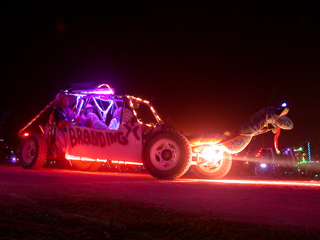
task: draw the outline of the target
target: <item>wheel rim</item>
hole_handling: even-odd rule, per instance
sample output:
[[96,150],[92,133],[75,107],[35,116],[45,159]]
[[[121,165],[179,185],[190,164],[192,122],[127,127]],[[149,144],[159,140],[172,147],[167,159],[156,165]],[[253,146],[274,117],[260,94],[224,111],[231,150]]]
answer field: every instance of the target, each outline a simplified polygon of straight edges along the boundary
[[198,165],[202,170],[208,172],[212,172],[210,173],[218,171],[221,167],[223,162],[223,159],[220,160],[214,163],[202,164],[198,164]]
[[162,170],[169,170],[173,168],[177,165],[180,158],[180,151],[179,147],[177,143],[169,139],[164,139],[157,141],[152,147],[150,153],[150,158],[152,163],[157,169]]
[[29,140],[25,145],[23,149],[23,158],[25,163],[27,164],[31,164],[34,160],[36,156],[37,150],[35,141],[31,140]]
[[205,163],[199,163],[198,161],[198,165],[200,169],[206,172],[211,173],[218,171],[222,168],[224,161],[227,161],[230,157],[225,153],[223,153],[223,154],[219,160],[217,161],[205,161]]

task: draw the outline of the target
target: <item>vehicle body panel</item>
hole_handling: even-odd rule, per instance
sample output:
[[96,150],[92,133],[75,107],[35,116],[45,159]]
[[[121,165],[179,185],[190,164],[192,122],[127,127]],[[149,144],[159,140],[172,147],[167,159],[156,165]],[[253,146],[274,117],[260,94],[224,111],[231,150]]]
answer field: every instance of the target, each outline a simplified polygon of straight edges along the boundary
[[142,133],[141,124],[137,123],[133,123],[131,124],[122,124],[118,130],[101,130],[84,127],[74,126],[66,127],[67,133],[66,131],[67,149],[66,154],[67,158],[82,158],[97,159],[104,160],[102,159],[127,161],[142,162],[141,154],[142,150]]

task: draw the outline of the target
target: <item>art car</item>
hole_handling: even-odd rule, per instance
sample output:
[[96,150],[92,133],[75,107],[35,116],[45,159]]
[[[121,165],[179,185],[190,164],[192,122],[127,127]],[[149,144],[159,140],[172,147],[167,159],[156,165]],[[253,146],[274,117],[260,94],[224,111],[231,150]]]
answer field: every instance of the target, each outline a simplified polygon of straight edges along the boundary
[[[130,95],[116,95],[113,90],[107,84],[103,84],[94,89],[71,89],[62,91],[37,115],[17,133],[22,139],[19,151],[19,162],[24,169],[40,169],[48,159],[59,161],[68,161],[82,171],[97,171],[102,163],[134,164],[143,165],[149,174],[158,179],[176,179],[184,175],[190,167],[199,178],[220,179],[228,173],[232,164],[232,154],[242,151],[250,142],[252,137],[272,130],[275,134],[275,144],[282,129],[291,130],[294,124],[285,116],[289,109],[284,109],[279,113],[269,109],[256,114],[251,122],[244,125],[237,134],[227,137],[222,134],[206,132],[187,137],[164,122],[150,102]],[[55,116],[59,103],[59,98],[63,95],[68,98],[68,107],[77,120],[68,125],[58,125]],[[39,125],[41,133],[29,133],[28,129],[41,116],[49,110],[50,114],[44,126]],[[266,111],[269,115],[266,119]]]

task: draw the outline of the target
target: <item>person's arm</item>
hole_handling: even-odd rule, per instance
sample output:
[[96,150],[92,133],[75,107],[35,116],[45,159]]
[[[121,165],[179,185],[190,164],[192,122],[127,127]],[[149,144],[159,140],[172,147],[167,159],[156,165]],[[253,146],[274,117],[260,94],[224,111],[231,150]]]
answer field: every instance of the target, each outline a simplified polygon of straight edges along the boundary
[[81,118],[82,117],[79,117],[75,119],[75,121],[64,120],[60,120],[58,123],[58,127],[64,126],[68,126],[74,124],[78,124],[80,122]]
[[[68,126],[74,124],[78,124],[80,122],[81,118],[81,117],[76,118],[75,121],[70,121],[63,112],[59,109],[55,109],[54,114],[54,118],[58,127],[64,126]],[[69,113],[72,117],[73,118],[74,116],[70,114],[72,114],[71,110],[71,108]]]
[[115,118],[113,118],[110,123],[109,125],[109,129],[112,130],[117,130],[118,129],[120,124],[118,120]]

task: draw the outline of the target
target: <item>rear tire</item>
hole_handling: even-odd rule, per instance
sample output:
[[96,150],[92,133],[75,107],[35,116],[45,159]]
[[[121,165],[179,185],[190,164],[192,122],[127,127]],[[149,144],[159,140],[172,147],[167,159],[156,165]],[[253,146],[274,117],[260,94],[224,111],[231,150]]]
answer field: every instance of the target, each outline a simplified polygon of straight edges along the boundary
[[191,147],[188,141],[185,136],[178,132],[171,129],[163,129],[156,132],[149,137],[146,142],[143,149],[143,162],[146,169],[149,174],[158,179],[165,179],[172,180],[180,177],[186,173],[189,168],[191,164]]
[[32,134],[29,136],[24,138],[21,143],[19,150],[19,160],[22,167],[22,168],[27,169],[34,169],[32,170],[40,169],[44,164],[46,160],[47,154],[47,145],[45,139],[41,136],[37,134]]
[[191,166],[192,171],[200,178],[207,179],[220,179],[227,175],[231,168],[232,164],[232,158],[230,154],[225,152],[223,153],[223,157],[224,158],[219,161],[218,166],[213,166],[201,164]]
[[73,159],[72,164],[75,165],[78,170],[82,171],[93,172],[97,171],[100,167],[102,163],[101,162],[89,161],[74,160]]

